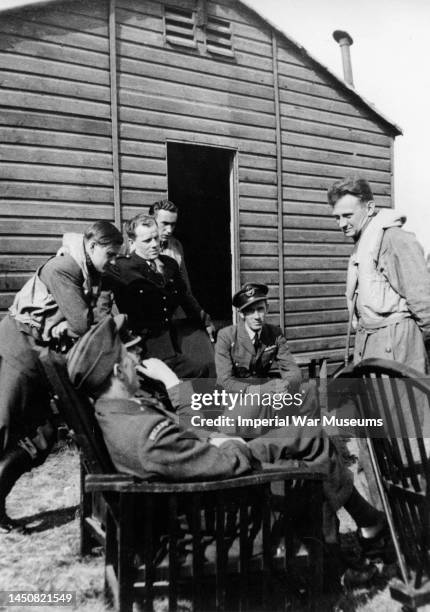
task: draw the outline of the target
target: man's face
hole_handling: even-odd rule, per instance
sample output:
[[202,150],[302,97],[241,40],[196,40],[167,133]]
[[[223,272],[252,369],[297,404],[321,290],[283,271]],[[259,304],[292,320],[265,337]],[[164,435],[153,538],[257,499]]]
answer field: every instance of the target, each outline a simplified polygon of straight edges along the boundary
[[356,242],[359,238],[363,227],[367,219],[373,214],[374,208],[374,202],[372,201],[363,203],[357,196],[350,194],[344,194],[336,203],[333,208],[332,213],[336,220],[340,229],[343,231],[345,235],[351,238]]
[[267,304],[266,300],[261,300],[254,303],[240,312],[240,315],[251,331],[257,332],[261,330],[265,320],[267,311]]
[[177,213],[164,210],[159,210],[156,214],[155,218],[159,231],[160,239],[165,240],[171,236],[174,232],[176,226],[178,215]]
[[114,265],[116,261],[116,258],[120,250],[120,245],[115,245],[111,244],[105,245],[101,245],[95,241],[90,241],[88,248],[88,253],[90,257],[92,263],[95,269],[100,273],[102,273],[107,265],[108,264]]
[[135,237],[131,242],[134,250],[139,256],[146,260],[153,260],[158,257],[160,249],[160,242],[158,229],[156,223],[152,226],[148,226],[140,225],[136,228]]

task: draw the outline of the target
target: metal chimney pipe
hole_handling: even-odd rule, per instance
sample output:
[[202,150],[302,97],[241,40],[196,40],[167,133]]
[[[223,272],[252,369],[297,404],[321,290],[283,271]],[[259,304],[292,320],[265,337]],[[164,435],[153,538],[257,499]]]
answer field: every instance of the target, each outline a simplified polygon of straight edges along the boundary
[[333,37],[340,46],[341,48],[344,79],[350,86],[354,87],[353,78],[351,59],[349,47],[353,44],[353,40],[351,36],[345,31],[339,30],[333,31]]

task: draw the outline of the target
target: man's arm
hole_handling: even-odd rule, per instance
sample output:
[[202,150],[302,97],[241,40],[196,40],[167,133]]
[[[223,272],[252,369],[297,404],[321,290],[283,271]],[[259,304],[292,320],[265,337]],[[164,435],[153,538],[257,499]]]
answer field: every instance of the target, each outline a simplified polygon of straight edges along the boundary
[[203,440],[192,431],[183,429],[180,425],[167,418],[156,423],[152,429],[144,432],[139,445],[139,459],[146,473],[157,475],[172,481],[203,480],[227,478],[242,475],[250,472],[258,463],[253,457],[248,447],[241,442],[231,441],[225,442],[219,448]]
[[[215,479],[232,477],[247,473],[260,464],[254,459],[247,445],[237,440],[209,443],[195,432],[181,427],[180,418],[175,421],[168,415],[155,414],[146,417],[152,421],[149,427],[144,433],[139,448],[140,460],[146,471],[174,481]],[[158,359],[150,358],[136,368],[150,378],[163,382],[175,407],[179,409],[188,409],[191,395],[185,396],[193,392],[192,386],[180,382],[176,375],[168,366]]]
[[[189,318],[201,322],[202,326],[205,327],[209,335],[212,336],[215,330],[214,328],[209,314],[204,311],[187,285],[178,264],[175,259],[176,267],[174,275],[174,281],[179,290],[179,302],[184,311]],[[212,328],[209,331],[208,328]]]
[[184,253],[182,245],[177,239],[174,239],[174,248],[178,251],[180,259],[179,265],[181,276],[186,286],[188,293],[192,293],[190,281],[185,262]]
[[289,392],[297,392],[302,381],[301,371],[294,358],[288,346],[286,338],[280,329],[276,339],[277,349],[277,355],[276,359],[279,367],[282,379],[287,380],[289,384]]
[[245,379],[240,380],[234,376],[234,365],[232,361],[230,350],[231,346],[231,339],[229,335],[229,328],[226,328],[219,331],[215,348],[215,361],[217,377],[217,383],[230,392],[236,392],[245,391],[249,385]]
[[92,323],[92,313],[89,304],[86,302],[83,290],[83,282],[82,273],[78,266],[70,256],[67,255],[53,258],[46,263],[41,270],[40,277],[42,281],[47,287],[57,304],[60,311],[66,320],[68,325],[68,333],[72,336],[82,336],[89,328]]
[[409,308],[421,329],[426,340],[430,338],[430,275],[425,262],[423,250],[414,235],[399,228],[388,228],[384,234],[379,261],[383,273],[395,291],[405,298]]

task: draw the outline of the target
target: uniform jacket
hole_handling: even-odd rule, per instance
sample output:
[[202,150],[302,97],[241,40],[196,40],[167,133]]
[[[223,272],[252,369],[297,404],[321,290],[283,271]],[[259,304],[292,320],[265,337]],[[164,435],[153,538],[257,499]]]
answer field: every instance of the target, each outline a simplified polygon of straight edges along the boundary
[[116,266],[111,266],[106,273],[103,282],[103,290],[112,291],[119,312],[127,314],[130,328],[145,339],[148,352],[153,356],[161,358],[166,358],[178,351],[172,326],[173,315],[178,306],[182,307],[188,317],[203,327],[205,320],[205,314],[196,301],[187,291],[176,261],[170,257],[163,255],[159,255],[158,266],[163,272],[153,272],[146,261],[134,252],[130,256],[118,257]]
[[336,511],[351,494],[352,484],[350,475],[327,438],[318,426],[314,428],[314,435],[303,434],[299,427],[290,432],[281,427],[247,444],[231,440],[218,447],[208,444],[209,432],[187,429],[182,425],[190,415],[190,398],[193,391],[190,382],[184,382],[169,390],[170,399],[177,413],[167,412],[159,402],[150,397],[137,400],[117,399],[98,399],[95,405],[96,416],[115,467],[120,471],[146,479],[160,479],[170,481],[197,481],[227,478],[246,474],[267,464],[275,463],[284,468],[290,467],[315,468],[327,473],[328,479],[324,483],[324,492],[331,507]]
[[360,323],[367,329],[373,329],[385,326],[411,316],[405,298],[394,289],[379,265],[380,250],[384,234],[389,228],[400,227],[405,222],[405,218],[392,210],[382,210],[370,222],[364,230],[350,258],[348,267],[347,296],[349,309],[351,309],[354,293],[357,292],[356,308]]
[[[191,297],[191,299],[197,301],[192,292],[191,285],[185,262],[183,247],[181,243],[177,238],[170,236],[161,243],[161,254],[171,257],[177,262],[179,267],[181,276],[186,286],[186,291]],[[175,318],[184,318],[184,313],[180,307],[176,314]],[[205,325],[207,326],[211,321],[210,316],[205,313]],[[199,308],[203,310],[200,305]]]
[[[387,287],[385,292],[372,292],[370,303],[365,296],[370,292],[365,279],[358,273],[358,294],[362,293],[367,306],[371,305],[377,316],[375,324],[370,326],[368,318],[364,320],[360,306],[362,302],[358,302],[358,326],[355,340],[354,357],[355,363],[369,357],[390,359],[404,363],[422,372],[428,371],[428,363],[424,341],[430,339],[430,276],[426,266],[422,248],[412,233],[407,232],[400,227],[392,226],[384,229],[380,239],[378,253],[373,249],[373,265],[379,278],[379,288]],[[365,238],[372,224],[369,224],[361,238]],[[379,295],[381,299],[378,304],[375,298]],[[390,300],[385,303],[384,296],[388,296]],[[382,210],[375,219],[381,215]]]
[[263,383],[268,376],[269,371],[275,361],[279,368],[281,377],[289,383],[289,391],[297,391],[301,381],[301,373],[288,347],[286,339],[280,328],[269,324],[264,324],[260,336],[260,344],[257,354],[247,331],[243,323],[225,328],[219,331],[215,351],[215,358],[217,377],[217,382],[229,391],[237,392],[246,390],[250,385]]
[[50,339],[50,329],[61,321],[67,320],[68,324],[69,335],[78,337],[84,334],[89,328],[93,321],[92,309],[98,294],[98,283],[99,277],[94,271],[93,275],[85,254],[82,236],[77,234],[73,246],[47,261],[27,282],[17,294],[10,310],[11,315],[20,323],[28,324],[37,331],[40,340],[46,341]]
[[85,288],[85,274],[74,257],[68,254],[52,258],[34,275],[17,295],[10,313],[0,324],[0,414],[0,453],[3,438],[4,445],[30,433],[29,428],[30,424],[41,425],[45,422],[49,407],[49,395],[40,373],[38,348],[33,342],[42,343],[50,339],[50,329],[60,321],[67,320],[69,334],[81,337],[92,325],[92,305],[94,300],[92,292]]
[[227,478],[247,473],[260,464],[252,455],[248,447],[241,443],[232,440],[218,448],[208,443],[208,435],[201,435],[196,431],[184,429],[179,423],[181,412],[190,405],[186,403],[181,405],[179,397],[190,397],[192,390],[190,386],[188,395],[182,388],[190,383],[181,383],[182,392],[174,393],[179,389],[168,390],[172,403],[177,410],[176,415],[166,411],[160,402],[151,398],[136,400],[98,400],[95,406],[96,416],[101,428],[106,444],[115,467],[120,471],[146,479],[155,478],[171,481],[186,481]]
[[191,292],[191,287],[189,278],[185,263],[184,257],[184,253],[183,248],[181,243],[176,237],[170,236],[165,240],[161,249],[161,253],[174,259],[178,264],[183,279],[186,285],[189,292]]

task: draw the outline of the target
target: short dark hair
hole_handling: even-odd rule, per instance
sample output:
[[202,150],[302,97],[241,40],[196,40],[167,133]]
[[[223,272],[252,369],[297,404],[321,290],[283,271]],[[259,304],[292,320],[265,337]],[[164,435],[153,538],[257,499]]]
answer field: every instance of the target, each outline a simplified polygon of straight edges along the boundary
[[328,198],[328,203],[333,207],[340,198],[347,194],[353,195],[359,198],[361,202],[365,203],[373,200],[373,193],[369,183],[367,180],[357,177],[351,176],[353,177],[347,177],[341,180],[334,182],[328,190],[327,196]]
[[94,239],[98,244],[103,246],[111,244],[121,246],[123,242],[123,237],[120,231],[111,223],[105,220],[101,220],[93,223],[84,233],[84,240],[87,242]]
[[163,210],[174,213],[178,213],[178,207],[174,203],[167,199],[157,201],[152,204],[149,209],[149,215],[155,217],[157,213],[161,210]]
[[156,222],[155,222],[154,218],[144,213],[140,213],[128,221],[127,221],[124,227],[126,233],[128,238],[132,240],[136,238],[136,230],[138,226],[144,226],[149,227],[156,226]]

